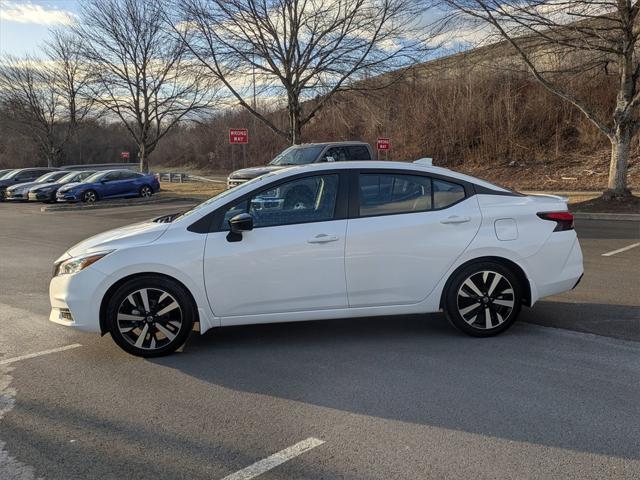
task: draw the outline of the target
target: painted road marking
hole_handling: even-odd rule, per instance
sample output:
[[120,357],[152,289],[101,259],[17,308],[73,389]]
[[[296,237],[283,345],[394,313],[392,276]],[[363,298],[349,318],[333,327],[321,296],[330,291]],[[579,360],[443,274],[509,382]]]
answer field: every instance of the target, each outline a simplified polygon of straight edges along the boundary
[[6,359],[0,360],[0,365],[5,365],[28,359],[29,359],[49,354],[56,353],[80,347],[83,345],[79,344],[72,344],[65,346],[61,347],[42,351],[10,358]]
[[602,256],[608,257],[631,249],[640,246],[640,241],[636,243],[632,244],[622,248],[612,251],[602,254]]
[[276,453],[245,468],[241,470],[223,478],[222,480],[250,480],[312,449],[325,443],[323,440],[311,437]]

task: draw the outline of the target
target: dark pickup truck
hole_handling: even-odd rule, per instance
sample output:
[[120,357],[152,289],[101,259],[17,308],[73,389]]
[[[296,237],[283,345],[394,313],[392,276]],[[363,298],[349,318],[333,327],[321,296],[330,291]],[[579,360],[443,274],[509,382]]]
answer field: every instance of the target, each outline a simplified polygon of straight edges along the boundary
[[274,158],[267,166],[247,168],[232,172],[227,179],[227,188],[232,188],[269,172],[290,166],[332,161],[365,161],[374,159],[372,147],[367,143],[354,141],[311,143],[291,146]]

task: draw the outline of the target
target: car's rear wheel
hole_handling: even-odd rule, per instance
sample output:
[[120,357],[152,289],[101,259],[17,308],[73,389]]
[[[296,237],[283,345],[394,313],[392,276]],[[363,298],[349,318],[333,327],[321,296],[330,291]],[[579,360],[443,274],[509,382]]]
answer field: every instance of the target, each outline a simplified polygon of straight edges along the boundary
[[115,342],[124,350],[134,355],[144,357],[152,357],[170,354],[183,345],[191,331],[195,320],[195,307],[190,295],[182,285],[168,278],[151,275],[131,279],[119,287],[108,301],[106,315],[108,329]]
[[484,337],[498,334],[509,328],[515,321],[520,311],[522,303],[522,287],[518,278],[510,269],[498,263],[490,262],[482,262],[469,265],[456,273],[445,294],[444,305],[445,314],[451,323],[463,332],[473,336]]
[[83,193],[81,198],[84,203],[94,203],[98,200],[98,196],[96,192],[93,190],[88,190]]
[[147,185],[145,185],[140,188],[140,197],[144,198],[148,198],[152,196],[153,195],[153,191],[151,187]]

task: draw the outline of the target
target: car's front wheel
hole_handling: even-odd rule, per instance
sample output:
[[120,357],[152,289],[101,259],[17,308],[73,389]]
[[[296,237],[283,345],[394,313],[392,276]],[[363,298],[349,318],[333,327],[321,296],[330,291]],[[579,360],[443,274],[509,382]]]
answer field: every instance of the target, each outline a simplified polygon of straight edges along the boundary
[[96,192],[93,190],[88,190],[83,193],[81,198],[84,203],[94,203],[98,200],[98,196]]
[[144,357],[152,357],[170,354],[183,345],[191,331],[195,320],[195,309],[192,298],[181,284],[165,277],[152,275],[133,278],[121,285],[108,300],[106,315],[108,329],[114,341],[124,350],[134,355]]
[[478,262],[470,265],[457,272],[450,283],[443,302],[445,314],[451,323],[463,332],[473,336],[485,337],[498,334],[509,328],[515,321],[520,311],[522,303],[522,288],[519,280],[513,271],[498,263],[490,262]]

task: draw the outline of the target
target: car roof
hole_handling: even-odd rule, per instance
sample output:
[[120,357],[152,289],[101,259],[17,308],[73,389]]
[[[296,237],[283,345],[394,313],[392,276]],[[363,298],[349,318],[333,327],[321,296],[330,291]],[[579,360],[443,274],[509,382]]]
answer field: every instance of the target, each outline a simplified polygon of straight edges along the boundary
[[344,162],[325,162],[289,167],[278,172],[296,172],[302,169],[331,170],[351,169],[402,170],[430,173],[468,182],[491,189],[508,192],[509,190],[481,179],[445,168],[411,162],[395,161],[348,161]]

